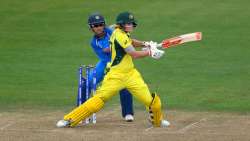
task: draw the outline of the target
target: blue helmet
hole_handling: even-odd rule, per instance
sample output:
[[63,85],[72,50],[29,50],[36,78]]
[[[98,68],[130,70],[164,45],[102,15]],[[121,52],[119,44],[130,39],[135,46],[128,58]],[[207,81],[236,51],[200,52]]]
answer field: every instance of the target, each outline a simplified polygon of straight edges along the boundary
[[90,15],[88,19],[88,24],[89,26],[97,24],[105,24],[105,20],[103,16],[101,14],[97,13],[94,13]]

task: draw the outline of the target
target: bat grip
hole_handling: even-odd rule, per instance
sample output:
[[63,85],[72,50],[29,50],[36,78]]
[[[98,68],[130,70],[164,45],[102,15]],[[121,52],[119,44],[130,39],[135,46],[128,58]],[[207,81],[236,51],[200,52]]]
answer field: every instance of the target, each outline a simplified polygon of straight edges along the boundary
[[158,48],[162,48],[162,43],[159,43],[159,45],[158,43],[156,47]]

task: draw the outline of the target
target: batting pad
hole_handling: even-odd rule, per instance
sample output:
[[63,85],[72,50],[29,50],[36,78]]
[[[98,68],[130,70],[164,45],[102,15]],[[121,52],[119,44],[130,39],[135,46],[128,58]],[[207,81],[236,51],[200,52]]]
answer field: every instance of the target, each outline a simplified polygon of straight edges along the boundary
[[149,106],[149,111],[152,124],[156,127],[160,127],[161,125],[161,121],[163,117],[162,115],[161,106],[161,101],[158,95],[155,94],[157,93],[154,93],[152,94],[153,100],[150,107]]
[[101,110],[104,105],[104,104],[103,100],[98,97],[99,96],[95,96],[91,98],[84,103],[80,106],[76,108],[71,112],[68,114],[64,116],[64,120],[69,120],[70,122],[70,126],[73,127],[75,126],[81,121],[88,117],[94,113],[99,111],[100,110]]

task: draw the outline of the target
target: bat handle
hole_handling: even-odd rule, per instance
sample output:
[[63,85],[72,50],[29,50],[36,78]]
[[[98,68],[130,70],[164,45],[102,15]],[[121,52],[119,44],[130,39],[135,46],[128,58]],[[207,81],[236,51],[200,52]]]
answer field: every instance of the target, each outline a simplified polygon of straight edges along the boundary
[[157,48],[162,48],[162,43],[158,43],[160,44],[157,44]]

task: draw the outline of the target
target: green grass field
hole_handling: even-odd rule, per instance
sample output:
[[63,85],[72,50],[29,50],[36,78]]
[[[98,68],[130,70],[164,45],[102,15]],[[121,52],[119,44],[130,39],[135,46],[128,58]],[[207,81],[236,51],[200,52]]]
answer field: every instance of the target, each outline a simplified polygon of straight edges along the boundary
[[[158,61],[148,58],[134,61],[136,65],[153,91],[160,93],[165,108],[198,111],[222,111],[248,113],[250,109],[250,42],[249,5],[250,1],[244,0],[237,1],[233,0],[191,0],[187,1],[181,0],[160,0],[156,1],[144,0],[137,1],[129,0],[125,2],[108,0],[104,2],[96,0],[89,1],[77,0],[72,1],[60,0],[45,0],[41,1],[31,0],[22,1],[16,0],[9,1],[3,0],[0,3],[0,110],[5,111],[21,109],[55,109],[59,110],[73,108],[77,92],[77,70],[80,64],[95,64],[97,60],[89,45],[90,39],[92,35],[87,26],[87,18],[90,13],[97,11],[101,12],[106,18],[108,24],[113,24],[118,13],[129,10],[135,14],[139,24],[138,28],[133,32],[133,37],[138,39],[160,41],[165,38],[191,32],[199,31],[203,32],[203,41],[187,44],[166,50],[166,56]],[[118,105],[117,96],[108,105]],[[137,103],[137,107],[142,107]]]

